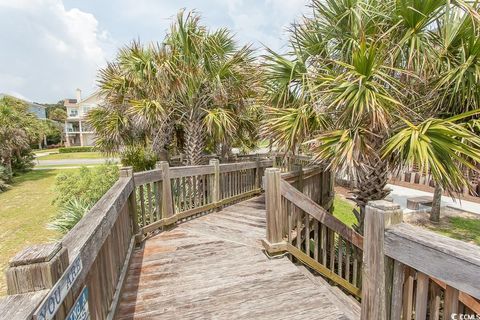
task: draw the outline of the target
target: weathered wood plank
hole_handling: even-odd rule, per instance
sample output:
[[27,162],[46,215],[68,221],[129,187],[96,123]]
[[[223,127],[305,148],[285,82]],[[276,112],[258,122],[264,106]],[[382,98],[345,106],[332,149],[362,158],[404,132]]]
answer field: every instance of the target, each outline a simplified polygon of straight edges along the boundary
[[480,269],[480,247],[460,241],[445,237],[421,228],[403,223],[387,230],[385,236],[385,250],[387,255],[415,269],[438,279],[476,298],[480,298],[480,278],[477,276]]
[[[137,249],[132,258],[124,291],[122,297],[117,319],[190,319],[207,318],[230,319],[359,319],[348,312],[353,309],[347,297],[333,300],[330,285],[314,283],[286,258],[270,260],[262,251],[259,241],[265,234],[265,206],[255,198],[181,224],[176,228],[159,234],[146,240],[144,247]],[[264,221],[263,225],[251,226],[254,221]]]

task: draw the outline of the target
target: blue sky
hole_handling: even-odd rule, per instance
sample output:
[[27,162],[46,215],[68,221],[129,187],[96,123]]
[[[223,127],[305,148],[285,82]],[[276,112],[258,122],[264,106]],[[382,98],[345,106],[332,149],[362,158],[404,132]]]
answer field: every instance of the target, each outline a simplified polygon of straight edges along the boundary
[[117,49],[134,39],[139,39],[143,42],[158,41],[162,40],[171,22],[171,18],[182,8],[197,10],[202,16],[204,24],[213,29],[220,27],[229,27],[236,35],[240,44],[251,43],[257,48],[261,48],[263,44],[275,50],[281,50],[285,48],[287,37],[285,30],[293,21],[308,11],[307,6],[308,0],[181,0],[119,0],[115,1],[97,0],[0,0],[0,39],[2,46],[0,53],[0,92],[11,94],[38,102],[55,102],[66,97],[72,97],[77,87],[82,89],[84,96],[95,90],[95,80],[98,69],[114,56]]

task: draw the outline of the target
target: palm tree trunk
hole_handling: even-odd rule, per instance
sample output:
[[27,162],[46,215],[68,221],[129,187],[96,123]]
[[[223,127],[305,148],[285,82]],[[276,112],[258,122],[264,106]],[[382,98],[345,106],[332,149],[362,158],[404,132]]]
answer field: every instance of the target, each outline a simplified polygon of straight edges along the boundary
[[435,182],[435,187],[432,205],[432,207],[430,215],[430,220],[433,222],[439,222],[440,220],[441,202],[441,198],[443,193],[443,189],[439,183]]
[[379,160],[371,169],[365,172],[359,172],[357,175],[357,188],[352,191],[353,197],[349,198],[352,200],[358,205],[358,209],[354,209],[353,212],[357,220],[357,224],[354,226],[355,230],[361,234],[363,234],[365,214],[365,208],[369,201],[380,200],[385,198],[391,191],[385,188],[388,181],[388,166],[386,162]]
[[202,120],[196,117],[191,117],[185,125],[185,156],[187,165],[198,165],[202,164],[203,160],[202,156],[204,148],[204,130]]

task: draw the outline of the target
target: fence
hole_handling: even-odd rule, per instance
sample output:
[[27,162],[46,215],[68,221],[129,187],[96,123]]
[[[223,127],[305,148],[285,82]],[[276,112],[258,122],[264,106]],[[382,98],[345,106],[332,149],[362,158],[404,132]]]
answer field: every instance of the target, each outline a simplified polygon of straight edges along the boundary
[[[287,251],[294,257],[319,273],[336,283],[355,296],[360,297],[361,293],[361,278],[362,248],[363,238],[328,212],[332,208],[333,192],[333,178],[331,172],[320,169],[312,169],[316,173],[311,176],[310,184],[307,179],[302,186],[289,183],[291,173],[282,175],[279,169],[267,169],[265,190],[266,194],[267,218],[267,237],[263,244],[270,254]],[[312,187],[316,187],[320,190],[312,192]]]
[[61,242],[28,247],[11,260],[7,273],[8,296],[0,300],[0,319],[65,319],[72,315],[71,310],[79,313],[88,311],[92,319],[110,319],[114,318],[122,287],[135,244],[151,232],[180,222],[186,219],[233,203],[261,192],[261,179],[264,169],[272,165],[273,160],[259,160],[251,162],[224,164],[219,164],[218,160],[212,159],[209,165],[201,166],[170,168],[167,162],[159,163],[155,170],[134,174],[130,168],[122,168],[119,180],[115,184],[72,230],[65,235]]
[[370,202],[366,208],[365,225],[365,237],[361,236],[338,220],[308,196],[283,179],[279,169],[267,169],[266,177],[267,233],[263,242],[266,249],[270,254],[286,252],[361,300],[362,319],[390,319],[394,320],[403,319],[479,319],[480,312],[480,249],[476,246],[442,236],[424,229],[402,223],[403,216],[399,205],[382,200]]

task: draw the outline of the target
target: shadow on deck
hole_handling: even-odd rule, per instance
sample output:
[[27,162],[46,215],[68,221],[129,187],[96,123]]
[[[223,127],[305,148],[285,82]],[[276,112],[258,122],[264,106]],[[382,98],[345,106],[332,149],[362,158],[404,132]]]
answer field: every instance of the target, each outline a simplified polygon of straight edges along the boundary
[[152,237],[145,241],[144,246],[134,252],[119,306],[118,319],[196,319],[200,318],[217,319],[358,319],[360,310],[359,306],[337,288],[329,285],[322,278],[313,276],[302,267],[298,267],[285,257],[270,260],[264,253],[260,240],[265,237],[265,212],[264,197],[260,196],[228,207],[219,212],[213,213],[182,223],[175,228]]

